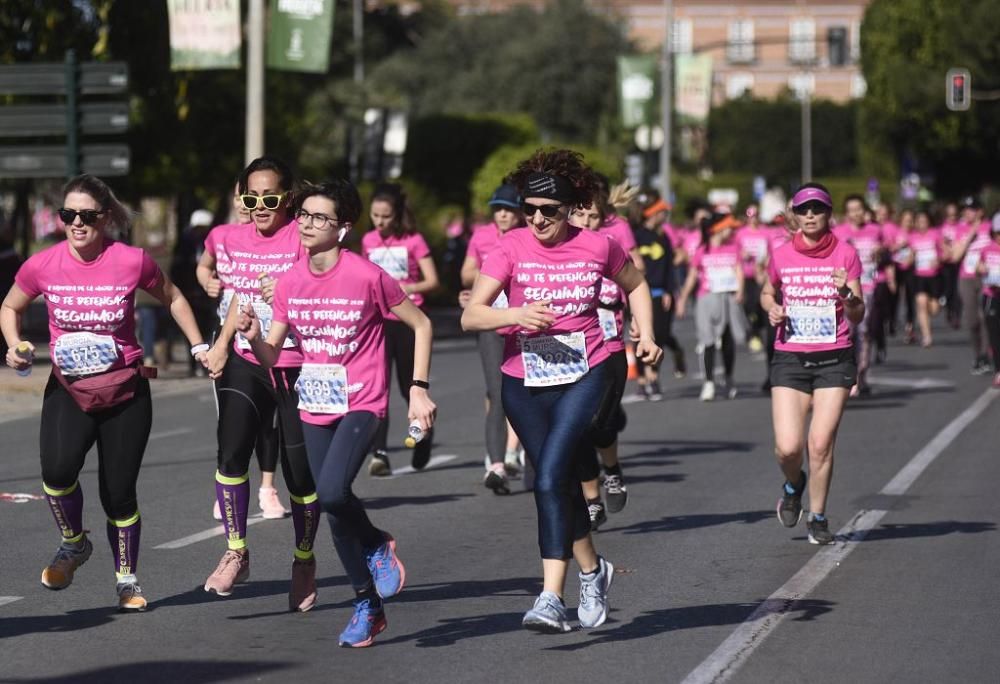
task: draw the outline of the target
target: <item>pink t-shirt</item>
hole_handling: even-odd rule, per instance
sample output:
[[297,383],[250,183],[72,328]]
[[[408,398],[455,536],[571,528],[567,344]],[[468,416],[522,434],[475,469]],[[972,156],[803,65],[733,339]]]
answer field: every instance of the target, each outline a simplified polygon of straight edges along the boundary
[[[982,222],[976,229],[976,234],[966,251],[960,263],[959,272],[959,277],[963,279],[973,279],[977,277],[976,269],[979,262],[979,256],[981,251],[992,242],[990,235],[990,224],[986,222]],[[974,229],[967,226],[967,230],[963,232],[961,239],[965,239],[969,231]]]
[[[483,265],[481,273],[500,281],[512,307],[519,307],[535,301],[551,300],[550,308],[558,315],[550,328],[539,334],[518,328],[511,328],[506,335],[504,359],[501,369],[504,374],[542,384],[564,384],[580,378],[586,367],[594,367],[609,357],[597,312],[601,278],[614,278],[627,262],[629,256],[616,242],[596,232],[569,226],[566,240],[554,245],[547,245],[538,241],[530,230],[513,231],[503,236],[498,247]],[[551,363],[563,346],[568,347],[566,363]],[[531,368],[526,374],[524,358],[529,361]],[[544,366],[545,362],[554,365],[550,373]],[[557,343],[552,339],[555,335],[564,336]],[[576,361],[585,354],[586,364]],[[572,380],[564,379],[578,373]]]
[[992,298],[1000,297],[1000,246],[992,239],[979,253],[980,262],[985,266],[986,272],[983,276],[983,288]]
[[[418,233],[401,236],[391,235],[383,239],[375,229],[364,234],[362,241],[362,248],[364,256],[387,272],[401,284],[413,284],[421,280],[421,272],[419,266],[420,259],[430,256],[431,252],[423,236]],[[417,307],[424,305],[424,295],[415,293],[408,296]],[[389,318],[395,319],[394,315]]]
[[356,254],[342,250],[335,266],[324,274],[316,274],[310,270],[308,258],[300,261],[278,281],[273,304],[274,320],[288,325],[299,341],[303,358],[302,370],[297,385],[300,415],[304,423],[330,425],[348,412],[368,411],[385,418],[388,402],[388,379],[385,355],[383,322],[392,308],[406,299],[399,283],[383,270]]
[[733,239],[725,243],[708,249],[703,245],[698,247],[691,260],[691,268],[697,269],[699,284],[697,293],[699,297],[711,293],[734,293],[738,290],[739,284],[738,276],[741,270],[740,257],[740,248]]
[[756,276],[757,265],[765,262],[768,253],[769,231],[761,226],[754,228],[750,226],[744,226],[736,232],[736,241],[740,249],[743,266],[743,270],[745,278],[752,278]]
[[71,254],[68,242],[61,242],[30,257],[21,267],[15,277],[16,284],[30,299],[43,295],[48,308],[51,358],[66,375],[88,375],[124,367],[142,359],[143,351],[135,335],[134,301],[136,289],[151,290],[162,282],[163,276],[155,261],[141,249],[106,239],[101,253],[93,262],[81,262]]
[[883,239],[880,227],[876,224],[866,224],[859,227],[844,223],[834,229],[834,233],[837,238],[854,246],[862,263],[861,284],[863,294],[868,295],[874,292],[878,278],[877,259],[879,250],[883,247]]
[[490,223],[476,228],[471,237],[467,247],[466,256],[474,258],[477,264],[480,268],[489,254],[498,244],[502,234],[496,224]]
[[220,282],[222,289],[217,312],[221,325],[225,320],[234,291],[231,285],[232,266],[225,248],[225,236],[233,229],[255,230],[252,224],[222,224],[211,229],[205,240],[205,251],[212,253],[215,258],[215,268],[217,278]]
[[908,241],[914,255],[914,275],[922,277],[935,277],[939,273],[942,259],[943,247],[940,233],[937,229],[931,228],[923,233],[915,230],[910,232]]
[[663,232],[669,241],[672,247],[676,250],[682,246],[683,242],[683,234],[681,230],[668,223],[663,223],[662,228]]
[[[950,245],[960,238],[964,231],[966,224],[959,222],[944,222],[938,229],[940,238],[943,244]],[[941,261],[947,263],[951,262],[950,250],[946,251],[942,249]]]
[[911,267],[910,261],[913,256],[912,248],[909,245],[909,239],[912,231],[902,228],[901,226],[893,225],[893,229],[887,233],[885,231],[887,224],[883,226],[885,244],[891,249],[893,262],[899,268],[907,268]]
[[[265,303],[260,295],[260,274],[266,274],[279,281],[306,253],[300,242],[297,223],[292,221],[266,237],[250,225],[234,226],[224,234],[223,246],[230,263],[229,285],[238,297],[240,306],[251,302],[265,331],[269,330],[272,317],[272,307]],[[302,362],[302,354],[295,337],[291,334],[286,341],[275,366],[284,368],[300,366]],[[259,365],[248,343],[238,332],[234,340],[234,349],[245,360]]]
[[[624,337],[624,328],[625,294],[613,279],[603,278],[599,298],[601,306],[598,312],[606,344],[611,353],[623,352],[625,348]],[[616,217],[611,221],[601,227],[598,232],[605,235],[616,242],[628,253],[637,247],[634,235],[628,223],[620,217]]]
[[689,260],[701,244],[702,238],[701,231],[697,229],[688,229],[683,233],[681,245],[682,249],[687,253]]
[[774,250],[768,269],[769,280],[780,294],[787,317],[779,328],[774,349],[789,352],[817,352],[850,347],[850,326],[844,314],[843,303],[832,280],[833,269],[846,269],[848,281],[860,279],[862,268],[860,259],[854,247],[839,239],[832,252],[827,258],[814,258],[799,253],[790,241]]

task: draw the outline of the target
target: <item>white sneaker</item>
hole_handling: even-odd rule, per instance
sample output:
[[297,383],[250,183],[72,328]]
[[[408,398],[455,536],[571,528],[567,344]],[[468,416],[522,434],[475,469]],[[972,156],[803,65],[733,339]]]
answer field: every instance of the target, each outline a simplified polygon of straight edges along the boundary
[[715,397],[715,383],[712,381],[705,381],[702,386],[699,399],[704,402],[713,401]]
[[217,521],[222,521],[223,518],[218,500],[217,498],[213,505],[213,510],[212,514],[213,518]]
[[262,512],[262,517],[266,519],[280,519],[285,517],[289,513],[280,502],[276,489],[272,488],[260,487],[258,496],[259,502],[259,506]]

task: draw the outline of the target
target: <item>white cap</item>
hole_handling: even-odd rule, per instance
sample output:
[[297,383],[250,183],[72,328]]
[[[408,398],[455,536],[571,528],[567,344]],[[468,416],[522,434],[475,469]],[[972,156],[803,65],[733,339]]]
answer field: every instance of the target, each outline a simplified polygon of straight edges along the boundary
[[191,217],[190,215],[189,225],[193,227],[198,226],[211,226],[213,222],[213,213],[205,209],[199,209],[192,212]]

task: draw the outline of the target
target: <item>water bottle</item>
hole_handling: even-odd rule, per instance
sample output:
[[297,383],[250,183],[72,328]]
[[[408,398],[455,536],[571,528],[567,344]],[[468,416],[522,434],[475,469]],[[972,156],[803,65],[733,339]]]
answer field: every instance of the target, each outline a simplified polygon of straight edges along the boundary
[[422,427],[419,420],[413,420],[409,426],[408,431],[408,435],[403,442],[406,448],[414,448],[416,444],[423,440],[425,436],[425,432]]
[[[31,363],[34,355],[30,344],[22,341],[15,349],[15,354],[25,360]],[[26,369],[16,370],[17,375],[23,377],[30,376],[32,369],[31,365],[28,365]]]

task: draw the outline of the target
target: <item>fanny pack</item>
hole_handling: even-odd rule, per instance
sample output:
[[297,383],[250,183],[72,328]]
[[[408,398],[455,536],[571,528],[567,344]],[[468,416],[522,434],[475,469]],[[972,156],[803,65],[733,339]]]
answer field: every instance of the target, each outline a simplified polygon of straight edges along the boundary
[[107,409],[134,398],[139,378],[157,378],[157,369],[138,364],[86,377],[66,377],[54,363],[52,369],[53,374],[82,410],[89,413]]
[[852,347],[815,352],[793,352],[804,368],[820,368],[834,365],[847,360],[853,360],[854,356]]

